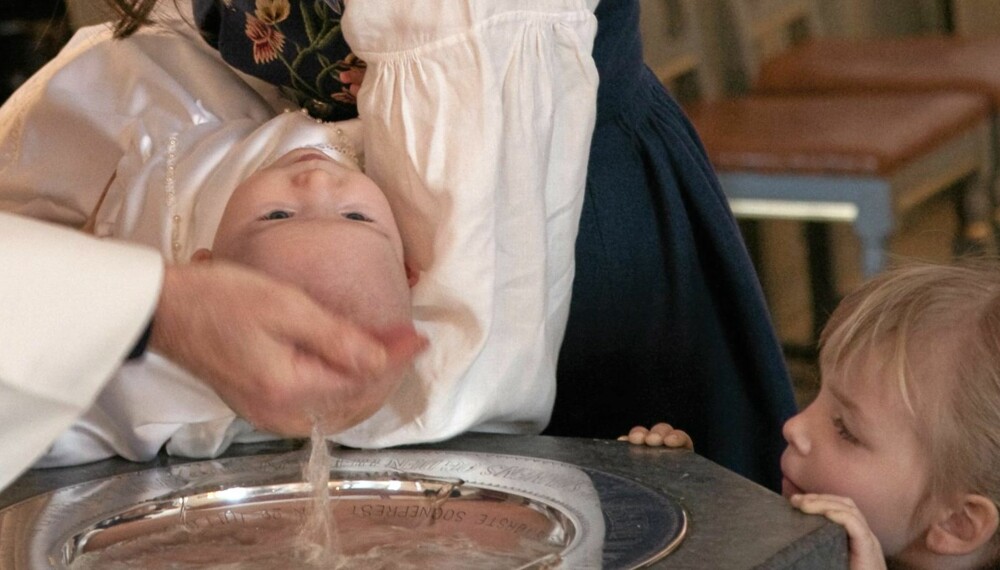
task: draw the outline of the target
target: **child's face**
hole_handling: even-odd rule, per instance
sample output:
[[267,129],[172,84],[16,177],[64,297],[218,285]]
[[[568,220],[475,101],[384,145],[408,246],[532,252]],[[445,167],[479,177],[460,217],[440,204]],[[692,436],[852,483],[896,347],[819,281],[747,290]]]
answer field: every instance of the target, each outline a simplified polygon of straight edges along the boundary
[[297,149],[283,156],[267,167],[256,172],[239,185],[228,202],[215,237],[213,252],[214,256],[244,263],[271,275],[299,285],[331,309],[375,327],[397,324],[409,309],[409,291],[404,267],[402,242],[392,212],[384,195],[372,180],[357,170],[345,167],[313,149]]
[[893,378],[873,376],[887,372],[862,355],[859,364],[846,371],[833,370],[821,360],[823,385],[814,402],[784,425],[783,433],[788,445],[781,459],[783,477],[782,493],[786,498],[797,493],[820,493],[851,497],[864,515],[887,556],[896,556],[921,535],[925,525],[916,519],[928,482],[930,462],[914,426],[912,417]]

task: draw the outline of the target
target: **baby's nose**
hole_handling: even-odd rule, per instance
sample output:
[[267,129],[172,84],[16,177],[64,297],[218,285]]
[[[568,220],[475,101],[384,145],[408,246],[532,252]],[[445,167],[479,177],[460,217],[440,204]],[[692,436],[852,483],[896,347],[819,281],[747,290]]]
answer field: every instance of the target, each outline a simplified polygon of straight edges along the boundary
[[293,183],[300,188],[309,190],[315,192],[321,192],[325,193],[332,192],[335,188],[338,182],[337,176],[323,169],[316,169],[305,170],[294,175],[292,179]]

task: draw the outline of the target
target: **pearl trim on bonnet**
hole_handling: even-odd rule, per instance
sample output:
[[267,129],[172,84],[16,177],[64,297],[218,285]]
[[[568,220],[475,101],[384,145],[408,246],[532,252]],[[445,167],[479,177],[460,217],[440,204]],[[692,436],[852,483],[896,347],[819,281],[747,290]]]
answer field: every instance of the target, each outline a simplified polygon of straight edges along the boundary
[[[177,257],[182,247],[180,238],[182,217],[177,212],[176,180],[177,149],[179,133],[173,132],[168,139],[166,168],[165,193],[166,206],[171,219],[171,257],[174,262],[178,262]],[[340,127],[330,125],[336,135],[336,140],[335,144],[321,143],[301,146],[301,148],[312,148],[322,151],[333,159],[339,162],[348,162],[348,166],[355,167],[358,171],[363,171],[363,160],[357,150]],[[304,115],[309,116],[307,109],[299,109]],[[316,123],[321,124],[325,122],[321,119],[314,119]],[[292,109],[284,109],[284,112],[292,112]],[[260,166],[265,169],[270,163]]]
[[[363,158],[360,155],[355,147],[349,140],[341,128],[331,125],[335,134],[337,139],[336,143],[332,144],[322,143],[309,145],[305,145],[300,148],[313,148],[325,151],[330,151],[337,154],[331,154],[331,152],[324,152],[336,161],[341,158],[345,158],[360,171],[364,170]],[[299,110],[304,115],[309,116],[318,124],[322,124],[326,123],[324,120],[311,117],[306,109],[303,108]],[[292,109],[285,109],[284,112],[292,112]]]
[[180,229],[181,217],[176,210],[176,199],[175,176],[177,156],[177,145],[179,133],[171,133],[168,141],[167,160],[165,188],[166,198],[166,205],[171,217],[171,256],[174,262],[177,262],[177,256],[182,246],[179,238],[180,234]]

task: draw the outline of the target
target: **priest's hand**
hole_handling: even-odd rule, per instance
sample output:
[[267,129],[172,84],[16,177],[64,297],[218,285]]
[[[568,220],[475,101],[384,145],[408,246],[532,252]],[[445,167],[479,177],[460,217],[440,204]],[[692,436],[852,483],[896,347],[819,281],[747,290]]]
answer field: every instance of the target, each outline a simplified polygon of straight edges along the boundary
[[235,412],[261,430],[292,436],[308,436],[315,418],[326,433],[334,433],[353,426],[373,414],[398,387],[413,358],[426,347],[426,341],[408,324],[373,334],[327,312],[302,290],[238,265],[219,261],[203,264],[167,266],[161,295],[155,313],[150,346],[207,382]]

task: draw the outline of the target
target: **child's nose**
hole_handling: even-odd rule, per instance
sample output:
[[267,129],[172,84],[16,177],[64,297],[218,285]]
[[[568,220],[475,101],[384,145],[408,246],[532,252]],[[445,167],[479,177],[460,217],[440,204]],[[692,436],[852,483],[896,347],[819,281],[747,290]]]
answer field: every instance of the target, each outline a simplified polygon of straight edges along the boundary
[[786,421],[782,429],[783,436],[787,443],[799,453],[803,455],[808,454],[811,448],[811,443],[808,434],[806,417],[805,416],[806,412],[803,411]]

